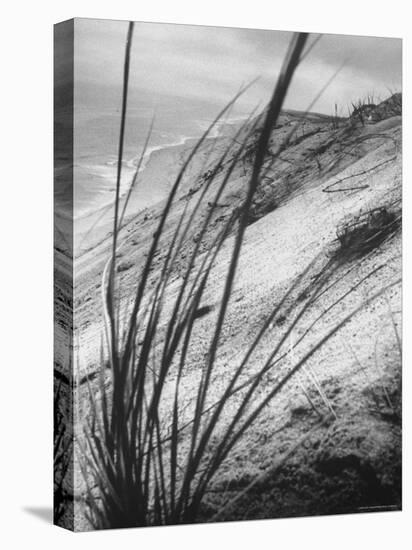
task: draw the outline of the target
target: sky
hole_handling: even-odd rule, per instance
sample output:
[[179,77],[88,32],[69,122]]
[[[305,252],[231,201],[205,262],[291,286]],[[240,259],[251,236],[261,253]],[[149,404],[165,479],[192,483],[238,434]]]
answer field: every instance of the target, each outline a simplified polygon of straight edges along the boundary
[[[135,23],[130,72],[130,107],[137,108],[169,101],[181,102],[188,101],[217,109],[227,103],[242,86],[258,79],[238,103],[238,114],[245,114],[268,101],[291,36],[290,32],[148,23]],[[337,103],[339,115],[346,116],[349,103],[371,94],[377,99],[384,99],[394,91],[401,91],[402,43],[400,39],[335,35],[323,35],[298,68],[286,99],[285,108],[303,110],[307,108],[325,84],[338,72],[312,108],[313,111],[332,114]],[[75,75],[77,104],[91,109],[104,106],[111,108],[120,104],[124,50],[128,23],[123,21],[75,19]],[[309,44],[319,35],[310,35]]]

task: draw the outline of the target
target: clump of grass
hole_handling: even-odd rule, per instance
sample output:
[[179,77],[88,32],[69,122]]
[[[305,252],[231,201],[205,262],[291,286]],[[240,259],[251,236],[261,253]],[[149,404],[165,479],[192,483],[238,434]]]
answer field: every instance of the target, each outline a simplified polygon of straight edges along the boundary
[[397,116],[402,114],[402,95],[400,92],[394,93],[389,90],[391,95],[386,100],[381,101],[373,96],[375,95],[371,93],[363,98],[358,99],[356,102],[352,102],[349,111],[349,116],[352,121],[360,121],[363,127],[368,122],[374,123],[393,116]]
[[[242,246],[253,200],[265,166],[268,143],[307,40],[307,34],[294,35],[285,59],[271,100],[260,127],[253,119],[245,122],[222,154],[215,169],[206,178],[193,203],[186,202],[181,215],[174,227],[169,226],[169,216],[188,166],[215,125],[231,106],[233,101],[221,112],[193,149],[178,175],[163,209],[146,260],[136,284],[134,298],[126,309],[124,318],[120,316],[116,256],[120,227],[119,196],[131,42],[133,27],[131,22],[127,40],[119,153],[116,208],[112,255],[104,271],[102,289],[105,310],[107,350],[103,347],[99,380],[96,386],[89,385],[90,414],[85,422],[84,437],[79,439],[82,455],[80,462],[87,486],[88,517],[94,528],[112,528],[197,522],[204,497],[225,460],[267,405],[308,360],[359,308],[353,311],[333,327],[260,397],[259,389],[266,375],[280,357],[282,347],[298,321],[325,285],[327,278],[320,278],[307,302],[303,303],[300,312],[285,329],[265,360],[248,380],[244,382],[247,366],[254,352],[298,282],[293,285],[265,321],[242,359],[216,395],[214,380],[218,372],[218,349],[221,342]],[[225,221],[208,250],[200,255],[200,244],[213,214],[213,208],[205,209],[203,222],[176,292],[169,292],[176,262],[198,212],[208,199],[208,193],[213,194],[213,204],[218,204],[229,180],[257,129],[259,130],[244,202]],[[213,266],[229,235],[232,235],[230,255],[219,298],[213,312],[213,327],[207,341],[207,352],[201,364],[191,365],[191,349],[200,312],[207,315],[203,300]],[[185,378],[189,372],[197,376],[192,397],[187,402]],[[150,280],[153,263],[160,247],[164,250],[156,280]],[[110,384],[105,379],[106,359],[110,367]]]
[[337,228],[337,239],[340,245],[335,255],[353,256],[365,254],[377,247],[390,235],[395,231],[399,223],[399,219],[394,212],[384,206],[372,209],[364,213],[359,214],[348,221],[346,221]]
[[350,115],[352,120],[359,120],[363,126],[364,126],[367,121],[373,120],[374,110],[375,112],[376,106],[375,99],[373,94],[368,94],[363,98],[359,98],[356,102],[352,102],[352,111]]

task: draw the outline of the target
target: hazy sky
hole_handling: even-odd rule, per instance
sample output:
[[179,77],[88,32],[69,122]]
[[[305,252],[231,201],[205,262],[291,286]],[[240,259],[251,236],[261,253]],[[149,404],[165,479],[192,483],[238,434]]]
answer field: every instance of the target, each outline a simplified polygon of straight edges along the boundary
[[[150,101],[154,105],[165,96],[175,96],[214,104],[218,107],[231,99],[241,85],[260,78],[240,103],[239,110],[246,112],[257,104],[268,100],[292,33],[286,32],[145,23],[136,23],[133,39],[130,85],[133,106]],[[332,114],[336,101],[342,115],[346,115],[346,106],[352,101],[371,93],[383,99],[389,95],[389,90],[401,91],[402,44],[400,39],[330,35],[324,35],[298,69],[286,101],[286,108],[305,109],[325,83],[345,61],[344,66],[316,104],[312,110]],[[123,61],[127,22],[86,19],[75,19],[75,76],[81,100],[91,105],[99,103],[99,95],[107,95],[108,100],[117,104],[120,100]],[[317,36],[311,35],[310,41]]]

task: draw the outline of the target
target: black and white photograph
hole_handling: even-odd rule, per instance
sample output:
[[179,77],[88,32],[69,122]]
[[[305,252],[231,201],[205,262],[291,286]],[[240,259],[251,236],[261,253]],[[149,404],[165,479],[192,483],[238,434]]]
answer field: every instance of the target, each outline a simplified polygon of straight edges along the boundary
[[402,39],[395,38],[76,18],[54,26],[54,340],[54,522],[75,531],[395,511],[402,510]]
[[411,426],[410,327],[412,322],[410,272],[411,208],[410,23],[407,3],[397,0],[384,4],[371,0],[266,2],[166,0],[73,0],[66,2],[16,0],[2,6],[1,54],[2,156],[0,307],[1,363],[0,548],[104,550],[136,548],[194,550],[230,549],[380,550],[407,549],[411,522]]

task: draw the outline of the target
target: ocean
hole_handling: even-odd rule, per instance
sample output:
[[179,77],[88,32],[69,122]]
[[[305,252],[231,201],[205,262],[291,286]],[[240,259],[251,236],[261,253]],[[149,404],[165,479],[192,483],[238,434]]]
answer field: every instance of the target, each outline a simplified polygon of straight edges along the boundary
[[[112,203],[115,197],[120,120],[120,110],[101,110],[76,108],[74,120],[74,160],[73,167],[74,189],[74,217],[78,219],[89,215]],[[134,175],[148,135],[151,124],[154,116],[152,131],[141,170],[144,170],[144,166],[153,151],[184,143],[188,140],[200,137],[213,119],[211,114],[204,115],[195,109],[182,109],[170,107],[163,107],[155,111],[148,108],[130,108],[127,113],[121,181],[121,195],[126,192]],[[55,206],[63,217],[71,208],[72,198],[71,187],[67,182],[68,165],[63,162],[56,164]],[[159,200],[159,193],[147,193],[141,197],[142,210],[154,201]],[[215,136],[219,134],[219,127],[210,135]]]

